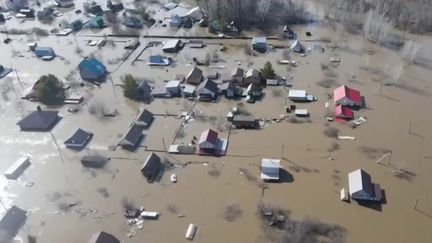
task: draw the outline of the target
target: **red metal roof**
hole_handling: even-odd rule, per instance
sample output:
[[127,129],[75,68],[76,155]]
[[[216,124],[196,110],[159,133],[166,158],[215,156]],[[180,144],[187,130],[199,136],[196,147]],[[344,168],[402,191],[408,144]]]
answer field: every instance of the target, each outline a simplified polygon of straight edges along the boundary
[[357,103],[361,103],[361,96],[360,92],[354,89],[352,89],[345,85],[342,85],[334,90],[334,100],[335,102],[346,97],[352,101]]
[[208,142],[212,144],[216,144],[218,139],[218,133],[215,131],[211,129],[209,129],[205,131],[201,134],[201,136],[199,141],[200,145],[202,142]]
[[352,109],[348,107],[340,106],[342,105],[337,105],[335,108],[335,117],[342,118],[347,118],[351,119],[354,118],[354,113]]

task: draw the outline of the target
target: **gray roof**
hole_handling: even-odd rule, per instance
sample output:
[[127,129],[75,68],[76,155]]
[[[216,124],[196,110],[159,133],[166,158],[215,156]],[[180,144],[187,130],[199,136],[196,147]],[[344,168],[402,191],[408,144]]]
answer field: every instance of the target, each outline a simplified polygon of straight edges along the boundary
[[238,67],[234,69],[231,73],[231,77],[243,77],[244,73],[244,69]]
[[147,127],[148,126],[150,126],[154,119],[154,114],[146,109],[144,109],[140,114],[137,119],[135,123],[135,124]]
[[264,179],[270,179],[275,180],[279,179],[280,161],[279,159],[274,159],[264,158],[263,160],[262,158],[261,169],[261,178]]
[[171,40],[167,40],[164,44],[162,48],[165,49],[173,49],[177,48],[181,41],[178,39],[173,39]]
[[253,37],[252,42],[255,43],[267,43],[267,38],[265,37]]
[[200,83],[202,81],[203,77],[203,71],[197,67],[194,67],[189,73],[186,78],[186,82],[191,83]]
[[80,128],[78,128],[72,136],[63,143],[67,146],[65,147],[76,148],[82,149],[87,143],[91,138],[93,135],[93,133],[84,131]]
[[202,83],[201,82],[200,89],[200,94],[201,92],[208,93],[217,93],[218,89],[218,85],[213,81],[209,79]]
[[162,165],[161,163],[161,159],[157,154],[153,153],[151,153],[144,162],[142,168],[141,166],[141,171],[144,172],[154,172],[160,169]]
[[138,86],[139,89],[145,92],[149,92],[150,93],[152,88],[148,81],[144,80],[140,81],[140,82]]
[[349,173],[348,177],[349,181],[349,190],[350,194],[357,193],[355,192],[363,191],[369,194],[370,195],[374,195],[373,186],[370,175],[362,169],[359,169]]
[[98,233],[93,234],[88,242],[89,243],[120,243],[120,242],[116,237],[111,234],[107,233],[103,231],[96,232]]
[[21,227],[25,222],[27,218],[26,213],[28,213],[24,210],[23,210],[16,206],[12,206],[11,208],[7,210],[6,214],[1,218],[0,223],[0,231],[5,232],[6,232],[9,237],[12,238],[16,235]]
[[17,124],[20,126],[21,130],[28,131],[48,131],[52,129],[55,125],[61,118],[58,114],[58,111],[34,111],[28,115],[21,120]]
[[138,146],[143,136],[142,132],[143,130],[143,128],[142,127],[135,124],[133,124],[128,131],[122,140],[120,141],[119,145],[124,146],[130,147],[134,148]]
[[233,121],[242,122],[240,121],[249,122],[255,122],[256,120],[256,118],[252,116],[246,115],[236,115],[233,117]]

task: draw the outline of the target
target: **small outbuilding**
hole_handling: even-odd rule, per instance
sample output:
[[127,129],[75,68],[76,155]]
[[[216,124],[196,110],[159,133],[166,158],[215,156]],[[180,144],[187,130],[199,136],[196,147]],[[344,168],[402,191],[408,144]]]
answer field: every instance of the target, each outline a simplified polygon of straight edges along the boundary
[[141,166],[141,171],[144,176],[146,177],[148,182],[153,182],[163,168],[161,161],[161,159],[157,154],[153,153],[151,153],[144,162],[142,168]]
[[0,78],[2,78],[6,76],[11,72],[12,72],[12,68],[7,68],[2,65],[0,65]]
[[227,145],[228,141],[225,139],[220,139],[217,132],[211,129],[206,129],[201,135],[198,143],[199,147],[199,153],[203,155],[219,155],[217,156],[223,155],[226,153]]
[[189,73],[186,78],[186,82],[190,84],[197,85],[199,85],[203,80],[203,71],[197,67],[195,66]]
[[106,164],[109,159],[107,157],[99,155],[86,155],[81,158],[81,163],[84,167],[93,168],[102,168]]
[[53,49],[54,48],[48,47],[36,47],[35,49],[35,53],[37,57],[42,58],[51,58],[51,59],[55,57],[56,55]]
[[142,28],[142,24],[141,20],[134,16],[128,16],[124,18],[123,23],[126,27],[138,29]]
[[235,128],[240,129],[246,128],[247,129],[256,129],[260,127],[258,119],[255,118],[255,117],[248,115],[234,115],[233,120],[232,118],[232,123]]
[[308,94],[305,90],[298,90],[290,89],[288,94],[288,98],[293,101],[298,102],[309,102],[316,101],[316,98],[312,95]]
[[82,61],[81,62],[78,67],[81,78],[86,81],[95,82],[100,82],[104,81],[105,78],[108,73],[106,67],[101,62],[94,58],[87,58]]
[[362,98],[360,92],[354,89],[352,89],[345,85],[342,85],[334,90],[334,101],[335,105],[349,106],[354,107],[361,107],[362,103]]
[[260,176],[263,181],[279,181],[280,173],[280,160],[278,159],[263,158],[261,164],[261,172]]
[[293,52],[300,53],[305,53],[306,51],[306,49],[300,41],[296,40],[295,40],[291,46],[290,48]]
[[104,20],[102,16],[96,16],[92,18],[89,21],[90,26],[93,28],[104,28],[105,26]]
[[86,146],[93,136],[93,133],[84,131],[80,128],[75,131],[75,132],[71,137],[64,142],[65,146],[68,148],[75,150],[81,150]]
[[16,236],[20,229],[24,224],[27,218],[27,211],[24,210],[14,205],[12,207],[8,209],[0,221],[0,232],[3,232],[5,239],[12,239]]
[[139,115],[136,120],[134,124],[142,127],[147,128],[151,125],[154,120],[154,114],[146,109],[144,109]]
[[89,240],[88,243],[120,243],[120,241],[113,235],[109,233],[103,232],[105,231],[100,231],[98,232],[93,234]]
[[183,20],[180,16],[176,15],[174,15],[169,21],[169,25],[170,27],[181,28],[182,24],[183,24]]
[[27,157],[21,157],[16,161],[4,172],[4,176],[8,179],[14,180],[18,179],[18,178],[30,165],[30,159]]
[[195,97],[196,93],[196,86],[191,85],[187,84],[183,85],[182,89],[183,89],[182,91],[184,96],[187,97]]
[[132,151],[136,150],[144,136],[142,132],[143,131],[143,127],[135,124],[133,124],[123,138],[119,143],[119,144],[122,148],[127,150]]
[[63,118],[58,115],[58,111],[42,111],[38,106],[38,110],[32,112],[25,117],[20,121],[17,123],[22,131],[49,131]]
[[252,40],[252,49],[259,52],[264,53],[267,51],[267,38],[265,37],[253,37]]
[[55,0],[56,4],[60,7],[62,8],[66,8],[74,6],[74,1],[72,0]]
[[162,48],[163,52],[170,53],[175,53],[179,51],[181,47],[182,44],[181,40],[177,39],[171,39],[173,40],[168,40],[164,42],[164,44]]
[[236,67],[231,73],[231,75],[232,81],[236,82],[241,83],[243,82],[244,74],[245,73],[244,69],[240,68],[241,67]]
[[167,92],[171,94],[173,96],[178,96],[180,93],[180,81],[176,80],[172,80],[172,81],[167,82],[166,87]]
[[382,194],[380,185],[372,183],[371,177],[368,173],[361,169],[359,169],[349,173],[348,177],[349,185],[349,191],[351,198],[355,200],[366,201],[381,201],[382,197]]

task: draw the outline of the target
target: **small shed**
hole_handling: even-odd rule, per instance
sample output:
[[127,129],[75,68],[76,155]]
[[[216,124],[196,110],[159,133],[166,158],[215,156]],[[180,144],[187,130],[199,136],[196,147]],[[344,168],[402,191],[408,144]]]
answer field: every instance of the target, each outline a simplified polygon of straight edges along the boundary
[[154,114],[146,109],[144,109],[139,115],[134,123],[134,124],[142,127],[147,128],[151,125],[154,120]]
[[39,107],[38,110],[33,112],[29,114],[20,121],[17,123],[22,131],[49,131],[63,118],[58,115],[58,111],[42,111]]
[[305,53],[306,51],[306,49],[300,41],[296,40],[295,40],[291,46],[290,48],[293,52],[300,53]]
[[261,164],[261,172],[260,176],[263,181],[279,181],[280,173],[280,160],[278,159],[263,158]]
[[203,71],[197,67],[195,66],[189,73],[186,78],[186,82],[190,84],[197,85],[199,85],[203,80]]
[[164,44],[162,48],[163,52],[170,53],[174,53],[178,52],[181,47],[182,43],[181,40],[177,39],[172,39],[164,42]]
[[166,87],[167,92],[168,92],[173,96],[178,96],[180,93],[180,81],[176,80],[172,80],[172,81],[167,82]]
[[0,65],[0,78],[2,78],[6,76],[11,72],[12,72],[12,68],[7,68],[2,65]]
[[351,198],[355,200],[376,201],[381,201],[382,197],[382,194],[380,185],[372,183],[371,177],[368,173],[361,169],[357,169],[356,171],[350,172],[348,176],[349,186],[349,191]]
[[30,159],[27,157],[21,157],[16,161],[4,172],[4,176],[8,179],[15,180],[24,172],[26,168],[30,166]]
[[146,177],[148,182],[153,182],[159,173],[163,168],[161,161],[161,159],[157,154],[153,153],[151,153],[144,162],[143,165],[140,170],[141,170],[142,174]]
[[255,118],[255,117],[248,115],[234,115],[233,120],[232,118],[232,123],[235,128],[240,129],[238,128],[256,129],[260,127],[258,119]]
[[195,95],[196,90],[196,86],[191,85],[187,84],[186,83],[183,87],[183,95],[186,97],[195,97],[196,93]]
[[136,149],[139,145],[144,136],[142,132],[143,131],[143,127],[135,124],[133,124],[123,138],[119,143],[120,146],[124,149],[132,151]]
[[288,94],[288,98],[293,101],[298,102],[309,102],[316,101],[316,98],[312,95],[308,94],[305,90],[298,90],[290,89]]
[[4,232],[5,235],[4,235],[6,239],[12,239],[16,236],[20,229],[24,224],[27,218],[27,211],[24,210],[14,205],[12,207],[8,209],[0,221],[0,232]]
[[102,168],[106,164],[109,159],[107,157],[99,155],[86,155],[81,158],[81,163],[84,167],[95,168]]
[[69,29],[70,27],[73,31],[77,31],[80,30],[83,26],[83,22],[80,20],[76,20],[72,22],[71,22],[69,26]]
[[342,85],[334,90],[334,101],[335,105],[349,106],[354,107],[361,107],[362,103],[362,98],[360,92],[345,85]]
[[37,57],[41,58],[46,57],[55,57],[56,55],[53,49],[54,48],[48,47],[36,47],[35,49],[35,53]]
[[264,53],[267,51],[267,38],[265,37],[253,37],[252,40],[252,49],[259,52]]
[[71,137],[64,142],[65,146],[68,148],[75,150],[81,150],[86,146],[93,136],[93,133],[84,131],[80,128],[78,128]]
[[142,28],[142,24],[141,20],[134,16],[127,16],[123,21],[123,23],[126,27],[138,29]]
[[120,243],[120,241],[113,235],[109,233],[103,232],[105,231],[100,231],[98,232],[93,234],[89,240],[88,243]]
[[345,119],[347,120],[354,119],[354,113],[352,109],[351,108],[340,105],[336,105],[335,109],[334,114],[336,118]]
[[87,58],[82,61],[81,62],[78,67],[81,78],[86,81],[96,82],[100,82],[104,81],[105,78],[108,73],[106,67],[98,60],[94,58]]
[[189,43],[189,47],[192,48],[202,48],[206,46],[207,45],[203,42],[205,41],[199,40],[190,40]]

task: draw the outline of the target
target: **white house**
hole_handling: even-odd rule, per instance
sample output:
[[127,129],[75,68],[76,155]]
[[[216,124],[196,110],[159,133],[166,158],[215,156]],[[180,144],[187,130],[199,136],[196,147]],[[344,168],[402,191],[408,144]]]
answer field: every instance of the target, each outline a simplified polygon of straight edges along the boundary
[[261,179],[265,181],[277,181],[279,180],[280,168],[280,161],[279,159],[275,159],[263,158],[261,164]]

